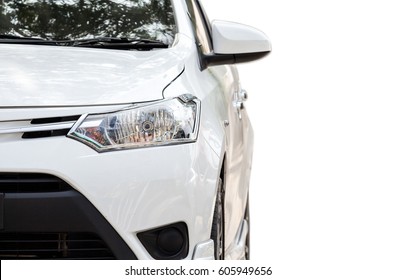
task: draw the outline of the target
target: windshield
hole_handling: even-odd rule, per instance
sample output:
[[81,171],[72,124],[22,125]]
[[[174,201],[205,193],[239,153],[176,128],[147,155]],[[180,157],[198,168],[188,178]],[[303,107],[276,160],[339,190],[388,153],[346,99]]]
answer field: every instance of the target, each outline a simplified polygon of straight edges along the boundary
[[160,41],[168,45],[173,42],[175,31],[175,23],[171,0],[0,0],[0,35],[39,38],[47,40],[72,40],[87,39],[99,37],[112,37],[134,39],[147,39]]

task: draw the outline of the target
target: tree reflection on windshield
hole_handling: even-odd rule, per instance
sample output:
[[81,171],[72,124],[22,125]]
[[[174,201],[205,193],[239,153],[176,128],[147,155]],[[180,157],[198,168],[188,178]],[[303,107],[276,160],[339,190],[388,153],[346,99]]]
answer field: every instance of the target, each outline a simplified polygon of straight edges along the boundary
[[174,37],[175,22],[170,0],[0,0],[0,34],[58,40],[69,40],[99,37],[111,37],[144,38],[162,41],[167,44],[171,44]]

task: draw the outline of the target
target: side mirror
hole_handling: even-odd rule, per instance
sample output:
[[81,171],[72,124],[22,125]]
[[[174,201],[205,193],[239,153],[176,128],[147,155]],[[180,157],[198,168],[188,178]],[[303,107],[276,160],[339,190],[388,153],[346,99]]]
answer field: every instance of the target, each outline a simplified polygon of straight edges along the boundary
[[207,66],[248,62],[262,58],[271,52],[271,44],[269,39],[264,33],[257,29],[252,27],[237,23],[216,20],[212,22],[212,37],[214,53],[206,56],[205,58]]

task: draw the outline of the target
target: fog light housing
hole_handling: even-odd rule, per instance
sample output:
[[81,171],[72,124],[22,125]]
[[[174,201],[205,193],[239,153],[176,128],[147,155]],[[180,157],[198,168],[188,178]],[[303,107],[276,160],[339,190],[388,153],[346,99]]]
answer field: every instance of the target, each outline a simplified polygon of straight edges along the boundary
[[188,236],[188,232],[187,225],[182,222],[173,224],[166,226],[143,232],[138,233],[137,236],[145,248],[150,254],[154,259],[165,260],[178,260],[186,258],[188,254],[189,245]]

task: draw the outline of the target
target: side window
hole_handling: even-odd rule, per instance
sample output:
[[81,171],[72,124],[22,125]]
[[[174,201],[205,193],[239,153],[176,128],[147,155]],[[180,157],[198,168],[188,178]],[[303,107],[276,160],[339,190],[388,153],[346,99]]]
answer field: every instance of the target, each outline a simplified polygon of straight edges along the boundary
[[189,0],[189,10],[192,22],[193,22],[195,29],[196,41],[197,39],[201,52],[204,54],[208,54],[212,52],[212,47],[210,30],[210,26],[208,22],[204,12],[200,4],[197,0]]

